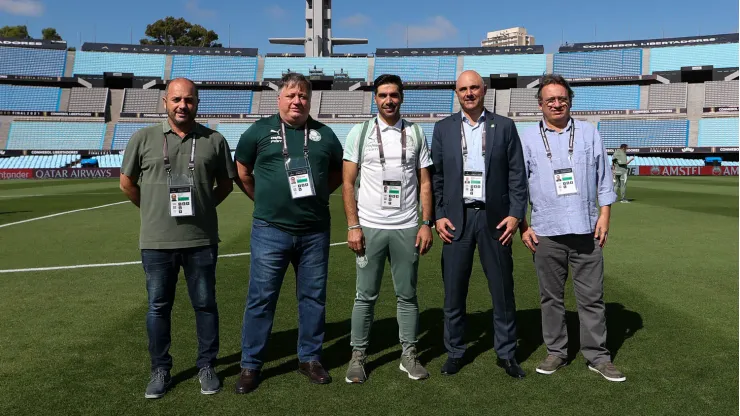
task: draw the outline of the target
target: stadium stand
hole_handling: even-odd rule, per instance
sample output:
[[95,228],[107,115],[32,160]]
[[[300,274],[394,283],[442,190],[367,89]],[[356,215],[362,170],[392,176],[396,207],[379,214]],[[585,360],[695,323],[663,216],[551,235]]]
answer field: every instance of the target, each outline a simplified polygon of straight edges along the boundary
[[133,73],[135,76],[164,78],[166,56],[157,54],[115,53],[97,52],[77,51],[75,56],[73,72],[76,75],[101,75],[105,72],[112,72]]
[[0,110],[25,111],[58,111],[61,95],[61,88],[53,87],[19,86],[13,85],[0,85]]
[[332,123],[326,125],[331,128],[334,132],[343,147],[345,143],[347,136],[352,128],[356,123]]
[[728,43],[726,44],[716,44],[693,46],[671,47],[663,47],[651,49],[650,58],[650,71],[654,72],[659,71],[664,71],[679,70],[685,66],[691,66],[712,65],[716,68],[729,68],[738,66],[738,43]]
[[654,84],[649,86],[648,101],[648,109],[686,108],[687,104],[687,95],[688,83],[673,83],[671,84]]
[[57,168],[62,168],[74,163],[80,159],[79,155],[68,155],[27,155],[0,159],[0,169],[14,169]]
[[510,89],[510,104],[509,111],[514,112],[524,112],[539,111],[538,103],[536,97],[537,89],[524,88]]
[[573,87],[574,95],[572,106],[572,111],[616,110],[617,109],[639,109],[640,101],[640,90],[639,85],[618,85],[614,86],[580,87]]
[[413,81],[444,81],[455,80],[457,60],[457,56],[445,56],[433,57],[380,57],[375,59],[374,74],[374,79],[382,74],[394,74],[400,76],[404,82]]
[[246,90],[199,90],[200,103],[197,111],[202,114],[216,114],[220,113],[229,114],[246,114],[250,112],[252,100],[252,91]]
[[642,72],[642,49],[617,49],[615,50],[609,50],[590,52],[558,53],[553,55],[553,72],[562,75],[567,78],[594,77],[629,75],[640,75]]
[[722,117],[720,118],[703,118],[699,120],[699,127],[698,146],[728,146],[735,147],[739,145],[739,135],[740,133],[738,124],[739,120],[737,117]]
[[39,49],[8,47],[0,47],[0,74],[11,75],[45,76],[60,77],[64,75],[67,54],[66,50]]
[[335,113],[340,114],[362,114],[363,112],[365,93],[361,91],[324,91],[321,95],[320,108],[319,113],[326,114],[331,114]]
[[238,144],[239,140],[241,136],[253,123],[221,123],[216,126],[215,130],[221,133],[227,141],[231,150],[235,150]]
[[[701,159],[667,158],[648,156],[634,156],[635,159],[628,165],[632,167],[643,166],[704,166],[705,162]],[[611,155],[609,158],[609,163],[611,163]],[[631,154],[630,157],[633,157]]]
[[606,147],[611,148],[618,148],[623,142],[631,147],[670,146],[688,146],[689,122],[685,119],[609,119],[598,122],[598,129]]
[[127,88],[124,92],[123,108],[121,112],[130,113],[156,113],[158,110],[162,93],[161,91],[153,89],[137,89]]
[[734,80],[732,81],[710,81],[705,83],[705,92],[704,107],[738,106],[739,98],[738,90],[739,84],[739,80]]
[[429,147],[431,151],[431,145],[434,127],[435,122],[421,122],[417,123],[422,129],[426,139],[428,147]]
[[117,150],[121,150],[125,149],[128,142],[133,133],[142,128],[144,128],[157,123],[142,123],[126,122],[124,123],[117,123],[114,128],[114,131],[112,145],[112,149]]
[[[403,113],[433,113],[435,112],[448,113],[452,111],[454,94],[452,90],[406,90],[404,93],[404,103],[402,107]],[[373,99],[371,107],[371,111],[373,114],[377,113],[377,105]]]
[[530,55],[504,55],[482,56],[466,56],[463,61],[463,70],[475,70],[485,78],[487,76],[491,74],[517,73],[519,75],[527,75],[542,76],[546,71],[546,55],[540,54],[532,54]]
[[252,81],[256,79],[257,67],[258,61],[256,57],[215,56],[184,55],[173,56],[172,67],[172,79],[183,77],[196,81]]
[[107,105],[109,92],[107,88],[71,88],[68,110],[70,112],[104,112]]
[[347,74],[349,78],[353,78],[366,79],[368,72],[368,59],[364,58],[339,58],[317,57],[266,57],[264,63],[263,79],[277,78],[281,78],[283,73],[288,72],[297,72],[306,75],[315,68],[323,71],[325,75],[332,76],[341,71]]
[[277,101],[277,92],[272,90],[263,90],[260,95],[259,106],[259,114],[274,114],[278,112]]
[[112,154],[110,155],[106,155],[96,156],[95,158],[98,162],[98,167],[103,168],[112,168],[121,167],[123,159],[123,154]]
[[42,149],[46,150],[65,149],[101,149],[103,142],[106,126],[104,122],[62,122],[40,121],[15,121],[11,123],[6,149],[20,149],[25,150]]

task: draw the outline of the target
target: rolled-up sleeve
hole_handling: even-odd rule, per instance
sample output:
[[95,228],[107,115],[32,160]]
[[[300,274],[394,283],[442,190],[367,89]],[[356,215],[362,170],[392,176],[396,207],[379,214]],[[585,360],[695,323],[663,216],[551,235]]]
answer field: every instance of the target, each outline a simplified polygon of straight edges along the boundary
[[594,129],[594,139],[593,143],[594,155],[596,161],[596,165],[598,193],[598,202],[600,206],[607,206],[612,204],[616,201],[617,196],[613,188],[613,183],[611,169],[608,162],[609,160],[607,152],[603,142],[597,130]]

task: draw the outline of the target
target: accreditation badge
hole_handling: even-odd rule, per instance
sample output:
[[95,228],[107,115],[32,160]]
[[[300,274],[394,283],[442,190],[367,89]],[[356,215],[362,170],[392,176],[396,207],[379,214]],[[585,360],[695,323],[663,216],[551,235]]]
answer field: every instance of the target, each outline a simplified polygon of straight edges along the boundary
[[182,174],[173,178],[168,176],[168,196],[170,204],[170,217],[189,217],[195,215],[194,208],[195,202],[194,197],[195,195],[192,177],[188,176],[184,179]]
[[293,166],[294,164],[289,161],[286,165],[286,172],[292,198],[297,199],[313,196],[315,196],[315,191],[310,164],[307,159],[304,158],[305,163],[301,164],[301,166]]
[[578,193],[575,182],[575,176],[574,172],[572,168],[566,168],[564,169],[558,169],[554,171],[554,177],[556,188],[556,192],[558,196],[574,195]]
[[472,198],[479,199],[483,198],[484,182],[484,177],[483,172],[479,171],[463,171],[463,198]]

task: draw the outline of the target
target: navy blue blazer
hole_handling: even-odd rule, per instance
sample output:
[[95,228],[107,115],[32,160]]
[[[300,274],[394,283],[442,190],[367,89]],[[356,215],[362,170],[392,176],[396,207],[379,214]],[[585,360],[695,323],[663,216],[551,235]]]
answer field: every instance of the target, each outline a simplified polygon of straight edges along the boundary
[[[499,238],[502,232],[495,227],[508,215],[522,220],[526,215],[528,196],[527,181],[521,143],[513,120],[486,111],[485,123],[486,133],[485,182],[486,211],[489,227],[494,238]],[[462,150],[460,128],[462,120],[461,112],[458,112],[434,124],[431,154],[434,167],[433,178],[433,189],[435,204],[435,219],[448,218],[456,229],[452,233],[455,240],[459,239],[464,229],[463,171]]]

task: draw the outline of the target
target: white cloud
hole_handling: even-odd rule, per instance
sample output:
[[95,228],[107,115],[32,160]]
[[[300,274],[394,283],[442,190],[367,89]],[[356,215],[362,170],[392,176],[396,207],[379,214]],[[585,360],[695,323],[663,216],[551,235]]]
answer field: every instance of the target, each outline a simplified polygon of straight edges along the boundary
[[207,9],[201,8],[199,4],[198,5],[198,0],[187,0],[185,6],[186,10],[187,10],[192,14],[199,17],[207,18],[211,18],[216,16],[216,11],[211,9]]
[[408,43],[412,46],[417,46],[421,44],[432,43],[443,41],[448,41],[457,37],[459,31],[449,20],[442,16],[435,16],[426,19],[426,21],[422,24],[404,26],[406,25],[394,24],[389,30],[391,36],[405,40],[406,38],[406,32],[408,29]]
[[39,16],[43,14],[45,9],[44,5],[40,1],[34,0],[0,0],[0,12],[4,12],[12,15],[33,16]]
[[370,17],[360,13],[358,13],[340,20],[340,25],[344,27],[364,27],[369,25],[371,21]]
[[279,6],[277,5],[274,5],[270,6],[265,9],[265,13],[270,17],[276,19],[282,18],[286,16],[287,15],[287,11]]

